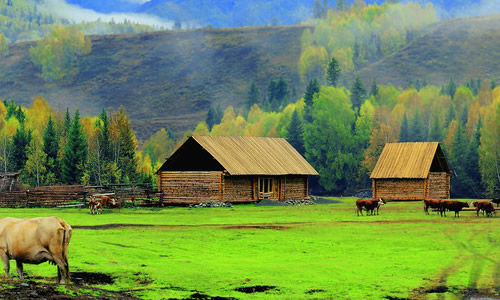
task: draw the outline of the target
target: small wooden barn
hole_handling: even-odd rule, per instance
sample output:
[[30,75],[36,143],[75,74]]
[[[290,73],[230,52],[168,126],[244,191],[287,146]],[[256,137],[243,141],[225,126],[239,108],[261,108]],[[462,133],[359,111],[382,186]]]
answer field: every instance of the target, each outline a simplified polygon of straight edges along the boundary
[[285,139],[279,138],[212,136],[192,136],[175,151],[157,171],[159,186],[164,202],[173,203],[201,203],[209,200],[227,202],[251,202],[267,199],[282,201],[292,198],[297,199],[308,198],[308,176],[319,174]]
[[373,198],[383,198],[387,200],[422,200],[427,198],[440,199],[448,199],[450,196],[450,178],[451,172],[445,156],[438,142],[414,142],[412,143],[387,143],[384,148],[371,174],[372,184]]
[[18,178],[20,174],[19,172],[12,172],[8,173],[0,173],[0,192],[6,192],[15,191],[19,190],[19,185]]

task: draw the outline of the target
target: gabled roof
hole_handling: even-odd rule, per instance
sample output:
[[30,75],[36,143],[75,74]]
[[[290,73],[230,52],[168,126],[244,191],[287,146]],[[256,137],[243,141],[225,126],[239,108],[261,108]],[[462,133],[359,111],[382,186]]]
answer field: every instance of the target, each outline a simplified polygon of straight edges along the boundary
[[[178,152],[187,152],[198,145],[206,151],[225,170],[231,175],[318,175],[315,169],[283,138],[249,137],[209,136],[192,136],[168,159],[158,171],[166,170],[170,170],[170,166],[176,165],[178,167],[182,162],[177,161],[195,160],[199,157],[187,157]],[[204,164],[201,160],[199,164]]]
[[387,143],[384,148],[370,177],[373,179],[390,178],[419,178],[426,179],[430,171],[449,172],[449,167],[443,152],[440,147],[438,142],[414,142],[412,143]]

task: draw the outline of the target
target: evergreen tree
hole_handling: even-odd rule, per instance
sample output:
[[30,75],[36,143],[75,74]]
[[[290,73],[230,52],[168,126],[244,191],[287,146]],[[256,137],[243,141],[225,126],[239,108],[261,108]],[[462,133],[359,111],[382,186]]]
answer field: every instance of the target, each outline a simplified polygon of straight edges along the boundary
[[267,105],[266,109],[271,110],[276,106],[277,98],[276,100],[277,83],[275,80],[271,79],[268,85],[267,92]]
[[312,120],[310,112],[313,104],[314,94],[318,93],[320,90],[320,86],[318,80],[315,78],[309,81],[309,83],[304,94],[305,110],[305,118],[307,122],[311,122]]
[[71,121],[71,116],[69,112],[69,108],[68,107],[65,116],[64,122],[63,135],[65,137],[67,137],[69,133],[69,131],[71,127],[72,122]]
[[347,10],[347,6],[346,2],[348,1],[344,0],[336,0],[336,4],[335,9],[339,11],[342,11]]
[[207,115],[205,121],[207,124],[209,130],[212,130],[213,126],[220,123],[222,119],[223,115],[222,109],[220,105],[220,104],[215,108],[212,106],[211,105],[207,113]]
[[57,158],[59,150],[59,140],[56,129],[55,124],[50,115],[49,114],[49,119],[45,130],[43,136],[43,150],[46,155],[46,162],[47,176],[51,179],[46,181],[48,185],[49,184],[55,183],[55,179],[59,177],[59,162]]
[[374,78],[371,86],[370,95],[377,96],[378,92],[378,86],[376,82],[375,78]]
[[118,163],[118,166],[121,171],[122,178],[122,182],[131,182],[135,181],[137,173],[137,166],[138,164],[136,155],[137,145],[134,134],[132,130],[130,122],[126,114],[124,107],[120,106],[118,113],[118,118],[120,126],[120,155]]
[[289,91],[287,82],[281,77],[280,77],[279,81],[276,83],[274,96],[275,94],[275,105],[273,106],[273,110],[276,111],[281,107],[285,106],[287,103],[287,99],[289,95]]
[[338,62],[333,56],[327,67],[327,72],[326,77],[328,84],[335,87],[337,86],[337,82],[341,73],[341,70]]
[[410,140],[409,127],[407,117],[405,112],[403,118],[400,130],[399,142],[407,142]]
[[360,107],[365,99],[366,95],[366,90],[363,83],[360,78],[359,76],[356,76],[355,80],[353,83],[351,90],[351,100],[353,107],[355,112],[358,116]]
[[314,0],[313,7],[312,12],[313,10],[313,18],[318,19],[322,17],[322,7],[321,0]]
[[451,181],[451,198],[458,198],[465,197],[469,195],[470,183],[470,178],[469,178],[465,168],[464,159],[466,158],[468,145],[464,127],[459,122],[457,130],[454,135],[452,141],[450,145],[449,156],[448,154],[449,159],[450,167],[453,173]]
[[412,119],[412,121],[409,127],[410,139],[410,141],[415,142],[422,142],[426,140],[426,134],[427,130],[425,128],[424,122],[418,110],[415,115]]
[[479,165],[479,153],[480,139],[481,135],[480,132],[482,125],[481,117],[479,118],[471,141],[467,150],[467,154],[464,162],[465,166],[465,173],[467,174],[470,181],[470,188],[473,193],[475,198],[481,198],[483,192],[481,188],[482,187],[481,180],[481,175]]
[[450,81],[446,89],[446,93],[453,99],[456,91],[456,86],[453,80],[453,77],[450,77]]
[[11,163],[11,169],[14,171],[20,171],[24,168],[27,158],[27,148],[31,141],[31,130],[26,131],[25,128],[24,123],[21,123],[20,127],[16,131],[12,139],[12,151],[10,152],[10,156],[9,163]]
[[107,163],[112,161],[112,152],[110,140],[110,135],[109,122],[108,115],[105,109],[103,108],[99,116],[99,118],[100,122],[98,122],[97,126],[100,130],[99,141],[101,149],[103,163]]
[[447,128],[448,128],[451,122],[456,119],[456,114],[455,110],[454,105],[453,103],[450,103],[447,115],[445,121],[444,127]]
[[497,86],[495,80],[491,80],[490,87],[491,90],[494,90],[496,87]]
[[440,142],[442,138],[442,130],[439,123],[439,119],[437,115],[435,115],[430,128],[428,136],[428,141],[435,142]]
[[303,128],[302,123],[297,112],[297,110],[295,110],[292,115],[292,117],[289,125],[287,130],[288,132],[288,136],[287,134],[288,142],[303,156],[305,151],[304,147],[303,132]]
[[87,158],[87,143],[80,120],[79,110],[76,110],[68,134],[61,169],[61,178],[64,183],[71,184],[80,184],[85,170],[85,165]]
[[246,105],[245,105],[247,110],[249,110],[254,104],[258,104],[259,96],[260,92],[256,84],[252,81],[248,91]]

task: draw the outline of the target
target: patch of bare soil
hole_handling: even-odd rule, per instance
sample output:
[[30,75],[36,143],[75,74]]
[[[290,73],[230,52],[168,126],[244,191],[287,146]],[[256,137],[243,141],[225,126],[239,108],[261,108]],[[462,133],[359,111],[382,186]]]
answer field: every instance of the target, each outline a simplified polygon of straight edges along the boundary
[[244,293],[249,293],[247,294],[254,293],[264,292],[266,291],[276,289],[276,286],[257,285],[257,286],[240,287],[235,289],[235,291],[241,292]]
[[99,230],[112,229],[124,227],[153,227],[157,225],[145,224],[105,224],[103,225],[87,226],[75,225],[71,227],[74,229],[86,229]]
[[229,226],[220,227],[223,229],[258,229],[277,230],[284,230],[291,229],[291,227],[274,225],[233,225]]
[[[48,300],[63,299],[79,300],[98,299],[110,300],[119,299],[139,299],[134,297],[130,293],[106,291],[106,290],[87,286],[87,284],[108,284],[114,282],[110,275],[101,273],[73,272],[71,275],[72,284],[64,286],[66,289],[59,289],[62,285],[54,283],[42,282],[38,281],[48,278],[37,277],[29,280],[5,279],[0,283],[0,299],[44,299]],[[88,292],[82,292],[83,289]],[[36,278],[37,281],[31,280]]]

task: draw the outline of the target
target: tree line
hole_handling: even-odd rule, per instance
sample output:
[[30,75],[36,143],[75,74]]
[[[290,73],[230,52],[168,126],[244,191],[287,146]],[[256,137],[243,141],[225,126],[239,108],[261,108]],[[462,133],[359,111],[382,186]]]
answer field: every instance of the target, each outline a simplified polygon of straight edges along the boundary
[[137,182],[154,182],[153,167],[148,155],[143,156],[142,152],[138,151],[137,140],[133,131],[125,109],[121,106],[117,111],[107,112],[104,108],[98,116],[89,116],[81,117],[78,109],[71,113],[68,109],[64,112],[60,111],[54,111],[43,97],[39,96],[34,99],[32,106],[27,108],[21,106],[12,101],[3,100],[0,104],[0,165],[3,172],[20,172],[20,183],[32,186],[66,184],[100,185],[105,184]]
[[500,88],[492,81],[473,80],[457,86],[451,77],[449,83],[441,87],[428,85],[416,87],[412,84],[402,90],[390,85],[378,85],[375,79],[368,86],[357,76],[349,88],[337,87],[334,79],[339,77],[333,58],[329,65],[328,84],[321,85],[318,79],[311,79],[301,99],[286,104],[279,110],[264,109],[266,100],[255,103],[253,99],[255,84],[249,86],[247,103],[253,103],[250,108],[243,106],[238,112],[230,105],[220,116],[220,121],[209,125],[206,121],[199,123],[195,129],[185,134],[265,136],[286,138],[316,169],[320,175],[311,185],[315,190],[342,194],[372,187],[369,176],[385,144],[391,142],[437,141],[441,143],[452,171],[451,192],[453,197],[478,197],[499,195],[500,189],[500,104]]

